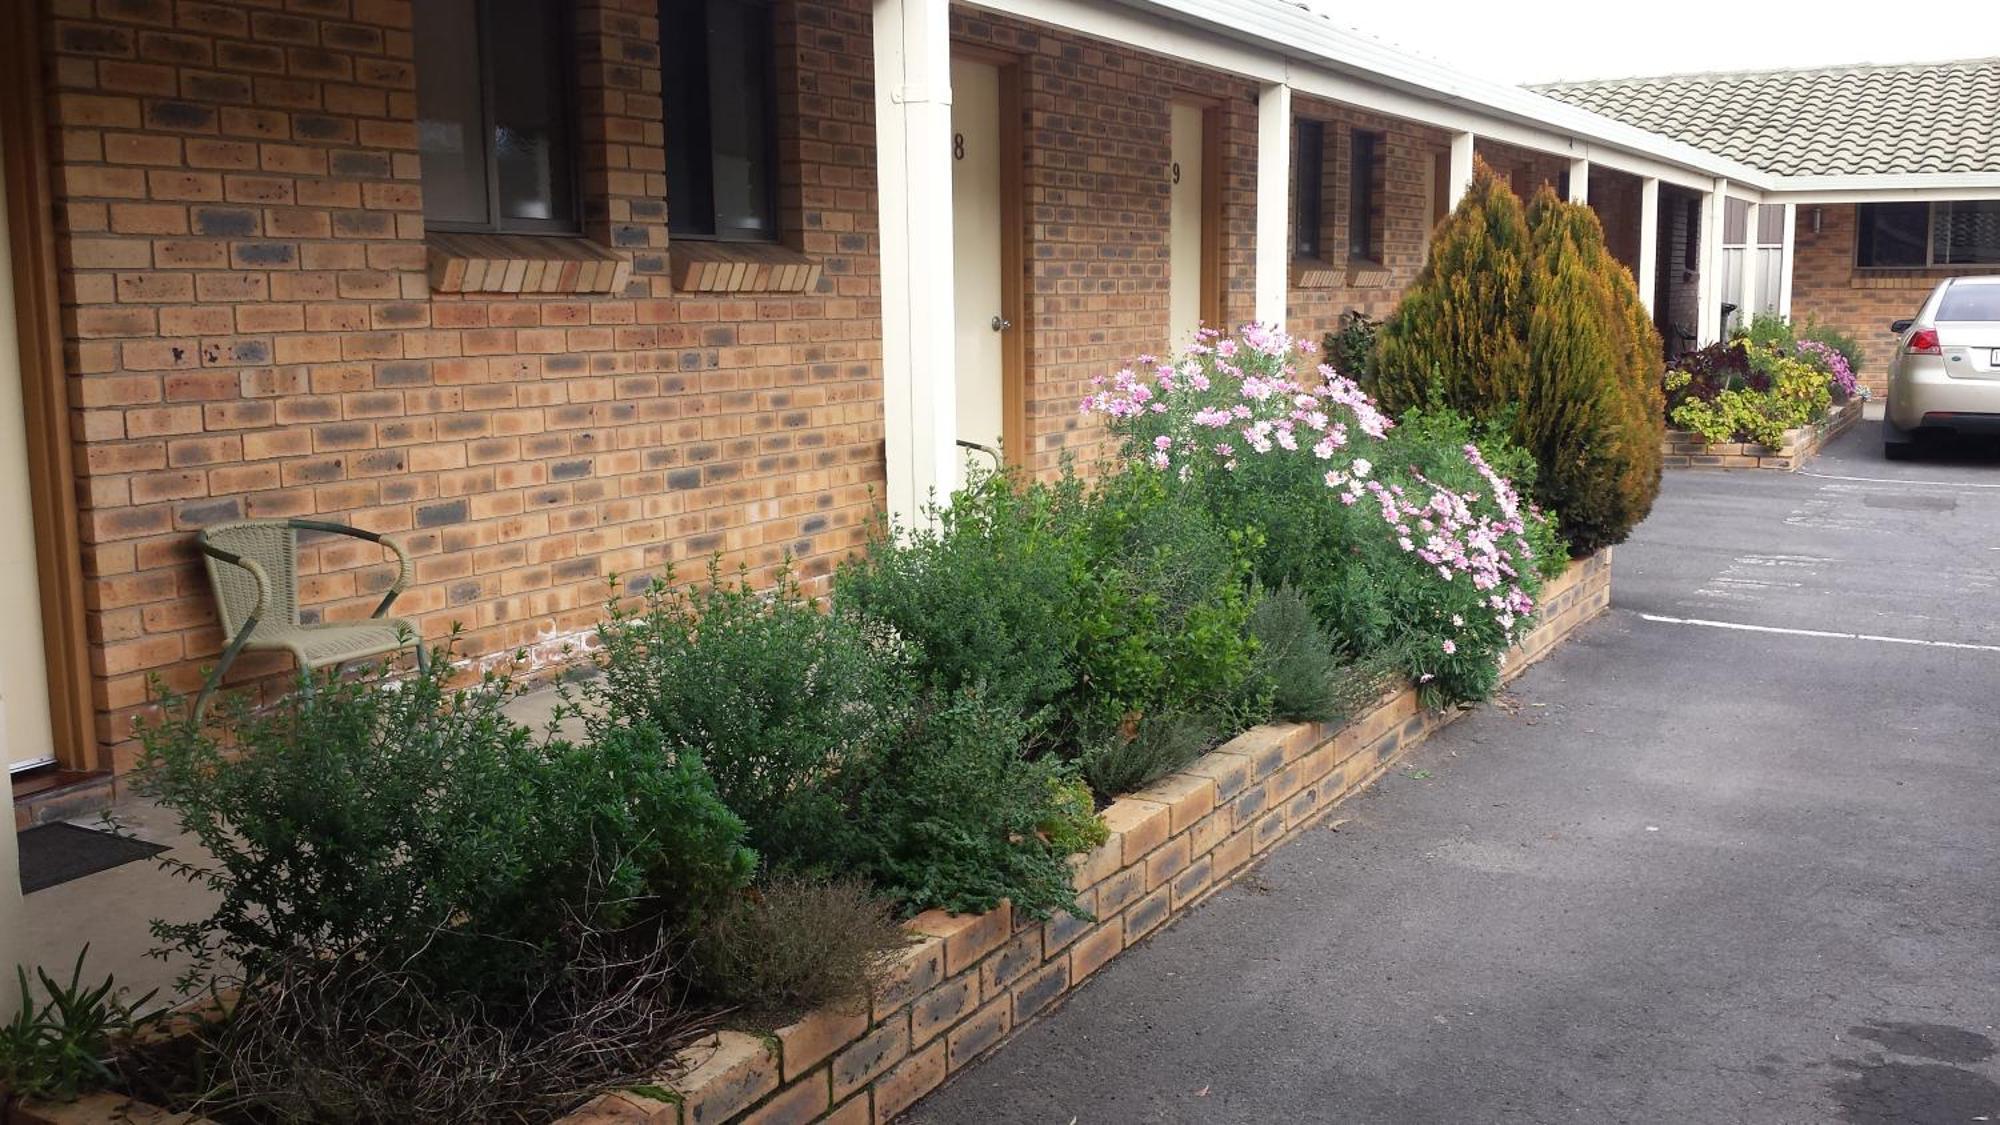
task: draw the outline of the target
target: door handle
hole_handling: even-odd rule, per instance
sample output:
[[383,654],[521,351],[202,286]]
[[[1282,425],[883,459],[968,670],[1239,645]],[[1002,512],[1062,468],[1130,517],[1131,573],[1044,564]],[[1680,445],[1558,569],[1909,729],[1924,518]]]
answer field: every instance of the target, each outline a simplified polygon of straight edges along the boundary
[[992,330],[997,332],[1004,331],[1012,328],[1012,322],[999,315],[995,315],[990,322]]

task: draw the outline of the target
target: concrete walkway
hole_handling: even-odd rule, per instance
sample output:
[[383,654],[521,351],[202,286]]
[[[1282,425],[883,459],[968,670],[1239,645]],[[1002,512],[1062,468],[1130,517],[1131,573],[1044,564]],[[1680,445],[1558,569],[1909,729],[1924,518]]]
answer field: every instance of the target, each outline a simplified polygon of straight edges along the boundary
[[1672,473],[1654,516],[1618,557],[1613,611],[1516,684],[1512,695],[1443,731],[1382,783],[1193,915],[1096,975],[1075,997],[918,1107],[906,1120],[927,1125],[1122,1125],[1141,1122],[1430,1123],[1542,1122],[1971,1123],[2000,1116],[2000,613],[2000,455],[1963,453],[1913,464],[1884,464],[1878,425],[1864,422],[1803,473]]

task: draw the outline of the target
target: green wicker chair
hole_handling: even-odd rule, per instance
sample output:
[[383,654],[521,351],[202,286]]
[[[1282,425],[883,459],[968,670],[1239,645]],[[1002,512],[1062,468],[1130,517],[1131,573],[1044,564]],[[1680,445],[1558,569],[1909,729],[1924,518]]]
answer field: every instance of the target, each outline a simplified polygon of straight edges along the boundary
[[[384,616],[412,578],[412,565],[406,552],[393,540],[365,530],[334,523],[300,519],[235,521],[213,525],[198,533],[197,542],[207,568],[223,626],[230,639],[196,700],[194,714],[197,719],[241,651],[289,651],[304,672],[394,652],[413,643],[420,668],[427,667],[427,655],[415,625],[407,619]],[[396,556],[401,570],[368,621],[309,624],[300,622],[298,601],[297,538],[300,531],[350,536],[384,546]]]

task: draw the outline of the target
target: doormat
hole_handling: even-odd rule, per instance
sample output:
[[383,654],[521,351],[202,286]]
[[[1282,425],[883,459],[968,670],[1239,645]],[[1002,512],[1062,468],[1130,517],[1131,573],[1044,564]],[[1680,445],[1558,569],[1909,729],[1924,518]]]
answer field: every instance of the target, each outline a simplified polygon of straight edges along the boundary
[[164,852],[167,846],[65,823],[58,823],[31,828],[18,834],[19,866],[23,893],[31,893]]

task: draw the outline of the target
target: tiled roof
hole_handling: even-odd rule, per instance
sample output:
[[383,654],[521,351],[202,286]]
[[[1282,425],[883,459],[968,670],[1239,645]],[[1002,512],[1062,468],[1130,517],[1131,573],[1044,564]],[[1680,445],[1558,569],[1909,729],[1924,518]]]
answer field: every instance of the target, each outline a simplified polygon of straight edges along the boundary
[[2000,172],[2000,57],[1964,61],[1735,73],[1710,73],[1548,84],[1530,87],[1540,93],[1779,175]]

